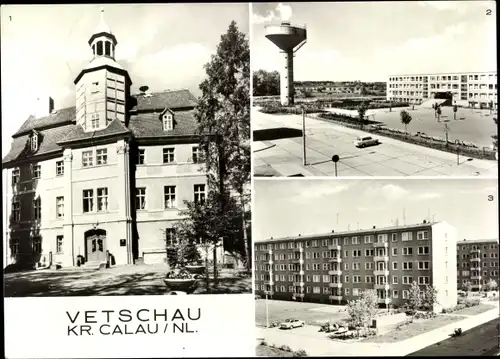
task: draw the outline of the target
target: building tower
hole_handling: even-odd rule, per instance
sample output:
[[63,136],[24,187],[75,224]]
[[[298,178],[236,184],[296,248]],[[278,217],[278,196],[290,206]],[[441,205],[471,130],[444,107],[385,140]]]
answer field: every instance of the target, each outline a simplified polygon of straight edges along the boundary
[[104,9],[101,8],[101,21],[88,42],[93,54],[93,58],[74,80],[76,87],[76,121],[87,131],[94,131],[106,128],[115,118],[126,125],[127,99],[130,94],[131,81],[128,72],[119,64],[115,60],[116,38],[104,21]]
[[266,38],[268,39],[281,49],[281,52],[284,53],[284,69],[281,70],[280,75],[280,94],[281,104],[285,106],[292,105],[294,104],[294,91],[293,62],[294,54],[307,42],[307,35],[306,28],[301,26],[293,25],[293,27],[289,21],[282,21],[280,25],[270,25],[266,27]]

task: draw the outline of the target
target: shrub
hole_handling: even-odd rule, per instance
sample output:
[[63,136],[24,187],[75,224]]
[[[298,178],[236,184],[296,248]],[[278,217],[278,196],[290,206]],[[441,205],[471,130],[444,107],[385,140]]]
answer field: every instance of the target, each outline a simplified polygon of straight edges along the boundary
[[267,346],[267,342],[264,340],[263,339],[260,343],[260,345],[265,346]]
[[433,318],[437,316],[434,312],[418,312],[414,315],[414,319],[429,319]]
[[290,352],[292,351],[290,347],[287,345],[282,345],[279,349],[283,350],[284,351]]
[[293,356],[296,357],[306,357],[308,356],[306,351],[302,349],[300,349],[298,350],[294,352],[293,351]]

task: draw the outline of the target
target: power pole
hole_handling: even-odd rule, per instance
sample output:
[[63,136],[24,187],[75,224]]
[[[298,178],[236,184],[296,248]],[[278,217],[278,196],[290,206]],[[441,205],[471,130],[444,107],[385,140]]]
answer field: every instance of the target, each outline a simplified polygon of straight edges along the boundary
[[306,141],[305,122],[305,110],[303,106],[302,109],[302,118],[303,130],[302,128],[303,136],[303,165],[306,166]]

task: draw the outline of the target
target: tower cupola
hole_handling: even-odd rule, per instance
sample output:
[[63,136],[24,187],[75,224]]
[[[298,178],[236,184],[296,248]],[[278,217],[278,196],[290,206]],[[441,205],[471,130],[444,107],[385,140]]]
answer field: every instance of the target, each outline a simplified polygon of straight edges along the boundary
[[108,57],[114,60],[115,56],[115,50],[117,43],[116,37],[112,33],[110,29],[104,20],[104,10],[105,9],[101,8],[101,19],[99,24],[90,38],[88,42],[92,50],[94,58],[103,56]]

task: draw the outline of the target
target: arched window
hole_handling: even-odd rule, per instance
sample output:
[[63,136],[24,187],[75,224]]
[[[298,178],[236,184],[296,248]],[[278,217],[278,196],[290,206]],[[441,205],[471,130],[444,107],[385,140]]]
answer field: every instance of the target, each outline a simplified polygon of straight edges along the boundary
[[103,46],[102,41],[98,41],[100,42],[97,42],[97,55],[99,56],[103,55]]
[[105,44],[105,55],[107,56],[111,56],[111,51],[110,44],[111,46],[110,42],[106,41]]

